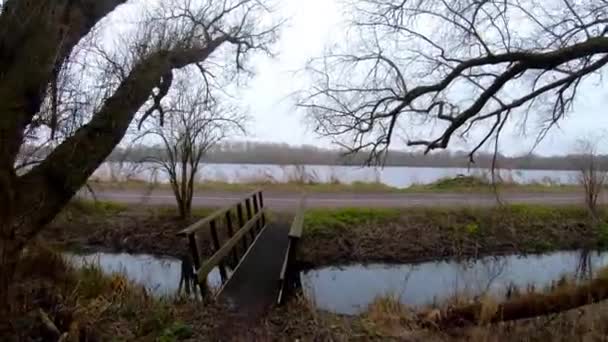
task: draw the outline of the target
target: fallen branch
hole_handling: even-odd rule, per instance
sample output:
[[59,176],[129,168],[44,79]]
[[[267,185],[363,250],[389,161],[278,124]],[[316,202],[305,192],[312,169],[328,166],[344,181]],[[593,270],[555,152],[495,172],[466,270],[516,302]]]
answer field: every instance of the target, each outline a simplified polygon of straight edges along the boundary
[[456,308],[451,308],[437,317],[439,326],[447,327],[462,326],[510,321],[530,318],[563,312],[602,301],[608,298],[608,278],[598,278],[586,284],[571,288],[562,289],[549,293],[534,293],[498,304],[493,308],[489,310],[486,304],[478,303]]

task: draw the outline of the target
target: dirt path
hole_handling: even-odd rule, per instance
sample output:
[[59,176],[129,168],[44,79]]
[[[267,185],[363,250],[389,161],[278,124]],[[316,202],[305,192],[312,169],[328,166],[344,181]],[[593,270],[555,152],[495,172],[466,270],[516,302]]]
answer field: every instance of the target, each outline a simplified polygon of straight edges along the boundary
[[[483,193],[378,193],[366,193],[362,194],[352,193],[310,193],[306,195],[308,207],[337,208],[342,207],[400,207],[423,206],[487,206],[496,204],[496,198],[493,194]],[[98,199],[130,204],[167,205],[174,204],[174,198],[171,192],[164,190],[157,190],[149,192],[134,190],[112,190],[110,191],[100,191],[96,193]],[[549,204],[553,205],[583,204],[583,193],[521,193],[509,192],[501,194],[501,201],[508,203]],[[207,192],[195,194],[193,201],[194,206],[211,207],[219,207],[231,204],[242,198],[245,192]],[[295,209],[298,205],[301,194],[295,193],[265,192],[265,205],[274,209]],[[607,198],[599,199],[604,203],[608,203]],[[81,195],[86,198],[91,195]]]

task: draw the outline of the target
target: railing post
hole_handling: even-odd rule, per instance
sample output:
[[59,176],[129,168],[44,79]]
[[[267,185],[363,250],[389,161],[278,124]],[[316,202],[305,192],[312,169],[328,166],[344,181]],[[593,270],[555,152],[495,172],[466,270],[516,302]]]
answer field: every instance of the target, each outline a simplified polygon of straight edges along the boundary
[[[239,224],[239,228],[236,230],[241,230],[245,223],[244,221],[242,204],[240,201],[237,206],[237,216]],[[244,253],[247,251],[248,247],[246,235],[244,235],[242,239],[242,241]]]
[[[219,241],[215,220],[210,221],[210,227],[212,238],[212,239],[216,253],[221,247]],[[218,263],[218,265],[222,282],[223,284],[227,279],[227,274],[224,263],[223,261]]]
[[[247,214],[247,221],[251,220],[253,216],[252,214],[251,205],[251,199],[249,196],[245,201],[246,210]],[[257,232],[256,233],[255,228],[254,228],[250,230],[252,241],[255,240]]]
[[190,233],[188,236],[189,246],[193,259],[194,266],[196,271],[201,266],[200,259],[200,255],[198,250],[198,246],[196,240],[195,233]]
[[[257,193],[253,195],[253,203],[254,215],[257,215],[259,212],[258,200]],[[262,227],[261,224],[261,220],[258,219],[255,224],[257,229],[258,234],[259,233]]]
[[[263,211],[264,207],[263,192],[260,190],[258,194],[259,198],[259,202],[261,210]],[[261,220],[262,222],[262,226],[265,226],[266,224],[265,214],[263,212],[262,214]]]
[[[198,247],[195,235],[195,233],[189,233],[188,236],[188,241],[190,252],[191,250],[192,259],[194,267],[195,275],[198,270],[201,266],[200,253],[199,255]],[[198,286],[200,293],[202,299],[204,299],[206,293],[205,289],[207,289],[207,284],[202,284],[198,281],[198,277],[197,278],[196,285]],[[184,279],[184,281],[188,281],[188,279]],[[194,290],[196,293],[196,288]]]
[[[227,232],[230,239],[234,236],[234,233],[232,225],[232,221],[231,210],[227,210],[225,217],[226,218]],[[234,265],[238,265],[238,255],[237,246],[235,246],[232,251],[232,254]]]

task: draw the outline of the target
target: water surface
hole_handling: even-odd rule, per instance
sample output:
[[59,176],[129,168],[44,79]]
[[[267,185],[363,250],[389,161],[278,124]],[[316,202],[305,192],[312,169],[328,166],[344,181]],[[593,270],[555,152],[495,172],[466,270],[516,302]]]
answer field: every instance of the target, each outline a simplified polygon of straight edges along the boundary
[[600,268],[608,265],[608,253],[588,253],[584,256],[582,252],[557,252],[543,255],[489,257],[467,262],[447,261],[395,265],[377,264],[326,267],[303,272],[300,277],[305,296],[320,309],[343,314],[356,314],[364,310],[378,296],[389,295],[398,298],[400,302],[412,306],[420,306],[439,303],[456,295],[478,296],[487,293],[503,296],[510,284],[523,288],[532,285],[540,289],[565,276],[588,277]]
[[[146,254],[107,253],[99,252],[98,253],[82,254],[65,253],[66,258],[76,266],[81,266],[85,264],[97,264],[106,274],[121,273],[136,284],[143,286],[156,296],[168,296],[177,294],[182,268],[182,261],[176,258],[165,256],[158,256]],[[211,289],[218,289],[221,285],[221,277],[218,269],[216,268],[208,275],[208,284]]]
[[[428,184],[443,178],[464,175],[484,176],[489,174],[489,170],[473,168],[392,167],[371,167],[316,165],[300,165],[246,164],[203,164],[197,179],[198,182],[209,181],[236,183],[268,182],[283,183],[295,180],[301,180],[306,182],[327,183],[338,181],[345,184],[350,184],[354,182],[379,182],[392,187],[403,188],[418,184]],[[164,183],[169,182],[166,174],[153,170],[153,164],[147,163],[104,163],[94,174],[93,178],[103,180],[119,180],[134,179],[152,182],[153,181]],[[506,181],[525,184],[536,183],[549,185],[556,184],[578,184],[578,173],[574,171],[552,170],[513,170],[499,170],[502,179]]]

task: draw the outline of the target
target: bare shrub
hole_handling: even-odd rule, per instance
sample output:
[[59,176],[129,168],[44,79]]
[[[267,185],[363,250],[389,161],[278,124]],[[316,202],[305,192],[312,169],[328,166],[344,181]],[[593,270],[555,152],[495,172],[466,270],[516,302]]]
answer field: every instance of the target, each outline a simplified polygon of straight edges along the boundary
[[578,181],[583,187],[585,204],[594,219],[598,219],[598,198],[606,182],[607,174],[605,170],[605,167],[598,157],[597,152],[597,140],[580,140],[577,144],[577,149],[579,153],[576,163],[579,172]]

